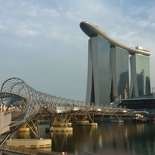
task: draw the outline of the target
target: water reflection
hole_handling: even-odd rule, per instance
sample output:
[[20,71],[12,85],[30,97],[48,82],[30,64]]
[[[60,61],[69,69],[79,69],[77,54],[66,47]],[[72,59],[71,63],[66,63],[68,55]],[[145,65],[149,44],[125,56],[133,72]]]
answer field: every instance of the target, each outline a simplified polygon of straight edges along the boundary
[[[52,140],[52,150],[58,152],[56,151],[60,152],[65,151],[69,153],[73,153],[76,155],[82,155],[87,152],[97,153],[98,154],[102,154],[107,152],[111,152],[107,154],[109,154],[113,155],[113,153],[116,155],[116,154],[120,154],[125,152],[126,155],[140,155],[138,154],[145,155],[154,155],[155,153],[155,129],[155,124],[138,124],[126,123],[122,124],[116,123],[102,123],[104,124],[100,124],[98,127],[82,126],[73,126],[73,132],[69,133],[63,132],[59,132],[49,133],[45,132],[45,128],[49,127],[50,126],[41,125],[40,128],[40,134],[42,138],[51,138]],[[31,135],[27,133],[17,133],[16,137],[21,138],[26,138],[31,137]]]
[[49,135],[51,135],[52,143],[53,141],[52,149],[59,152],[67,151],[69,146],[69,148],[73,147],[74,146],[70,146],[70,143],[73,136],[73,132],[54,132]]

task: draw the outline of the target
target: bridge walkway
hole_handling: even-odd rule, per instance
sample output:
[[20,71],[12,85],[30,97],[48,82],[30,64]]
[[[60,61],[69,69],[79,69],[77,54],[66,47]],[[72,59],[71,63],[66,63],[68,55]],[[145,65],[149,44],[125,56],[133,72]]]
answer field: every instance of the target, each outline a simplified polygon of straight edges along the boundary
[[[2,105],[5,105],[5,113],[11,113],[12,117],[10,125],[10,131],[8,131],[7,135],[4,141],[3,142],[10,137],[25,123],[26,123],[28,127],[30,127],[33,133],[35,134],[36,138],[39,138],[39,132],[37,128],[36,129],[37,124],[37,120],[46,119],[50,119],[54,121],[50,123],[53,124],[55,120],[61,120],[63,124],[64,123],[69,122],[71,118],[79,119],[83,117],[83,119],[87,119],[91,122],[94,122],[94,117],[98,115],[100,116],[105,115],[110,115],[114,116],[127,115],[133,116],[135,114],[134,111],[128,109],[118,108],[106,107],[90,106],[86,106],[86,103],[79,101],[72,100],[58,97],[43,93],[32,88],[22,80],[23,79],[13,77],[8,79],[3,83],[1,87],[0,98],[0,104],[2,108],[0,109],[4,110],[4,106],[3,108]],[[2,144],[1,142],[0,147]]]

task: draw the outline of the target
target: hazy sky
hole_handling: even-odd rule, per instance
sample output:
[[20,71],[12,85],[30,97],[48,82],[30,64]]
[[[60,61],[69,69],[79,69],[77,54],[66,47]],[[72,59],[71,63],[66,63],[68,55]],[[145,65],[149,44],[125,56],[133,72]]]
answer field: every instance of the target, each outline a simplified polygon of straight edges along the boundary
[[88,38],[82,31],[79,26],[81,21],[88,21],[96,25],[111,37],[122,43],[132,47],[139,45],[151,52],[151,87],[155,86],[155,73],[154,69],[155,65],[155,0],[115,0],[111,1],[107,0],[0,0],[0,58],[1,56],[0,65],[0,86],[7,79],[13,77],[17,77],[22,79],[30,86],[36,90],[63,98],[72,99],[83,101],[85,100],[86,92],[87,70],[88,56]]

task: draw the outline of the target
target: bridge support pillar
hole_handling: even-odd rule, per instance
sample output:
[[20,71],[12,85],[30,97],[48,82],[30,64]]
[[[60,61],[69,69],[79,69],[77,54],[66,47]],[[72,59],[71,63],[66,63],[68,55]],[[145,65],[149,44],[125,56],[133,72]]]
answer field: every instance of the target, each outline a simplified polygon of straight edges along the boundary
[[18,131],[21,132],[29,132],[30,130],[30,129],[25,122],[20,128]]
[[52,117],[51,122],[52,126],[50,128],[50,132],[72,132],[73,130],[72,125],[73,124],[69,122],[70,118],[71,117],[67,114],[59,114],[54,117]]
[[89,126],[98,126],[98,123],[95,123],[94,120],[94,115],[90,115],[89,113],[85,113],[82,115],[78,115],[74,116],[75,118],[75,123],[76,125]]

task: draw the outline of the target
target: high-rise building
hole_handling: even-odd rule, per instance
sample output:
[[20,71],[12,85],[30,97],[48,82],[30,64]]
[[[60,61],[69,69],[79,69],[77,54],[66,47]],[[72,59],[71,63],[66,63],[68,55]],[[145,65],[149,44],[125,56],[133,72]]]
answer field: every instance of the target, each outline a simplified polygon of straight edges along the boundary
[[100,106],[103,104],[109,104],[110,102],[110,96],[111,86],[110,59],[110,52],[109,54],[110,48],[110,43],[108,42],[100,36],[95,36],[97,37],[91,37],[89,41],[88,61],[88,69],[87,86],[86,103],[88,103],[92,105],[95,105],[93,104]]
[[[105,106],[111,102],[115,102],[118,98],[125,99],[132,97],[137,97],[141,96],[146,95],[150,92],[150,83],[149,58],[150,52],[142,49],[143,48],[131,48],[116,41],[111,38],[97,27],[87,22],[81,22],[80,25],[81,29],[90,37],[89,41],[88,56],[88,73],[87,84],[86,103],[90,105],[101,106]],[[131,68],[130,75],[129,74],[129,68]],[[130,83],[130,90],[129,87],[129,81]],[[130,56],[130,61],[128,60]]]
[[150,57],[140,54],[133,54],[135,55],[131,55],[130,59],[131,69],[131,81],[130,96],[131,98],[135,97],[139,97],[146,96],[150,95],[151,91],[150,86]]
[[127,50],[120,48],[116,46],[114,47],[112,47],[110,52],[111,64],[111,71],[112,73],[111,78],[112,80],[111,101],[115,101],[118,97],[121,98],[128,98],[129,94],[129,63],[129,52]]

